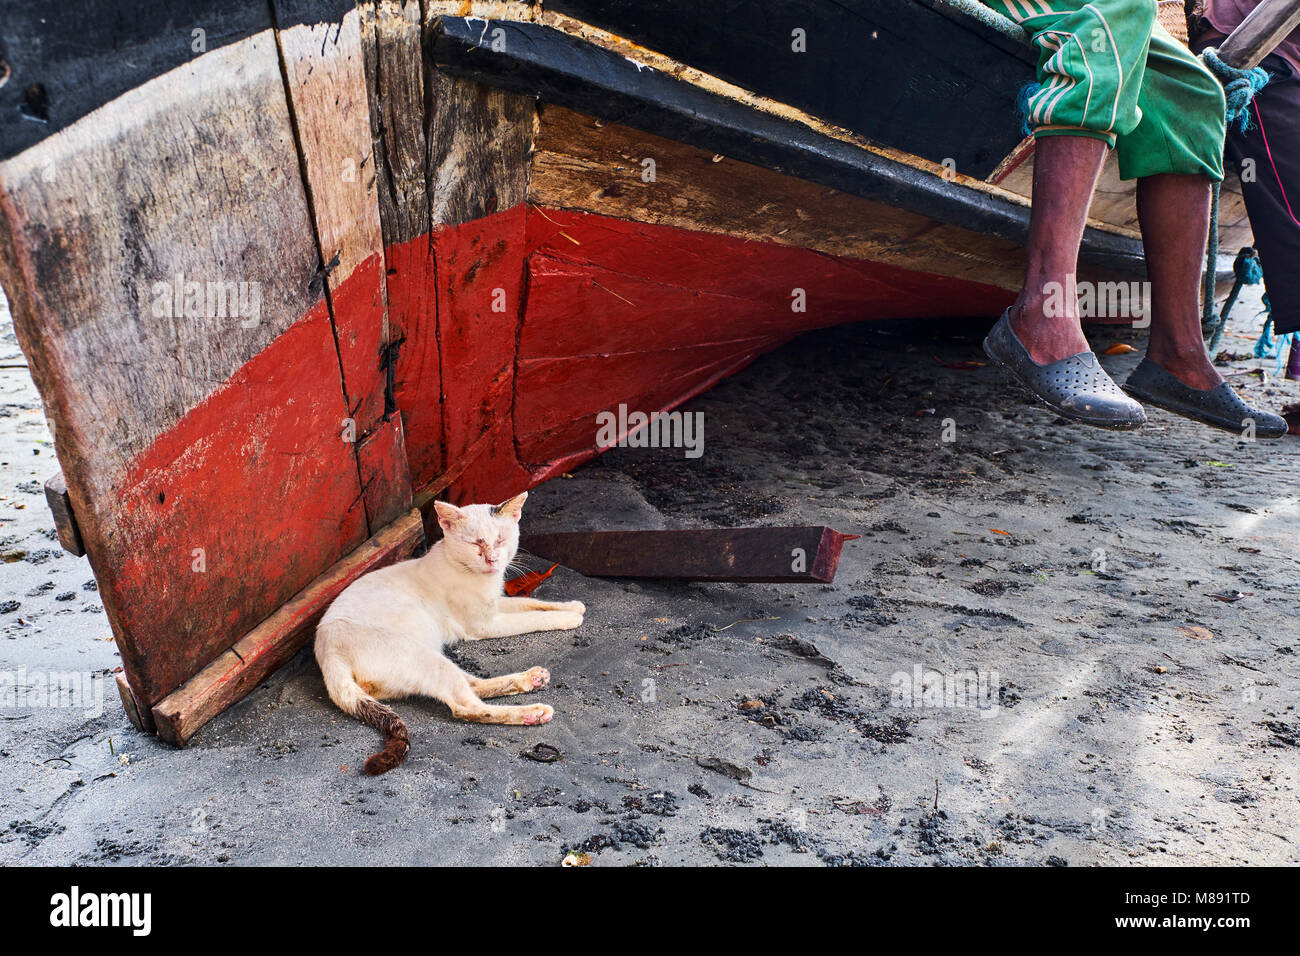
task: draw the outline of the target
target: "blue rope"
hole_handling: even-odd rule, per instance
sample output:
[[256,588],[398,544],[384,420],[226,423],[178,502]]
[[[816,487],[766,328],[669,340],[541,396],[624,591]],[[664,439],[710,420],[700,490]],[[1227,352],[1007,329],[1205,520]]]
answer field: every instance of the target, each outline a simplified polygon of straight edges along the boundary
[[1217,48],[1209,47],[1202,51],[1201,56],[1204,63],[1220,81],[1225,91],[1227,123],[1236,124],[1240,132],[1245,132],[1252,128],[1248,108],[1253,98],[1270,80],[1270,74],[1261,67],[1245,70],[1235,68],[1228,65],[1219,57]]
[[1017,107],[1022,120],[1021,132],[1022,136],[1028,136],[1032,134],[1032,129],[1029,118],[1030,107],[1029,101],[1041,88],[1041,84],[1034,81],[1023,86],[1019,91],[1017,98]]
[[1274,377],[1282,376],[1284,366],[1288,358],[1288,343],[1292,349],[1300,346],[1300,332],[1284,334],[1275,338],[1269,298],[1266,293],[1262,298],[1266,319],[1262,332],[1253,349],[1254,357],[1261,359],[1276,359]]
[[[1240,249],[1233,263],[1234,283],[1225,301],[1220,314],[1216,322],[1207,348],[1211,356],[1215,355],[1229,316],[1243,286],[1258,284],[1262,281],[1263,275],[1258,256],[1252,247],[1247,246]],[[1207,291],[1213,303],[1213,285]]]
[[1261,334],[1254,347],[1253,354],[1255,358],[1275,358],[1279,345],[1273,335],[1273,322],[1271,314],[1271,306],[1267,294],[1262,297],[1265,308],[1263,313],[1266,318]]

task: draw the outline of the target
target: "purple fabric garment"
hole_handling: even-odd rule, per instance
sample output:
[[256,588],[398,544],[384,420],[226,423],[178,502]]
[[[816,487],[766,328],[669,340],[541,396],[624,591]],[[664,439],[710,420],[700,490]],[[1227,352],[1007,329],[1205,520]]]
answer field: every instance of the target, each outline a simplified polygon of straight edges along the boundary
[[[1259,4],[1260,0],[1205,0],[1204,18],[1216,33],[1226,38]],[[1288,63],[1296,73],[1300,75],[1300,27],[1283,40],[1274,52]],[[1218,45],[1212,41],[1212,45]]]

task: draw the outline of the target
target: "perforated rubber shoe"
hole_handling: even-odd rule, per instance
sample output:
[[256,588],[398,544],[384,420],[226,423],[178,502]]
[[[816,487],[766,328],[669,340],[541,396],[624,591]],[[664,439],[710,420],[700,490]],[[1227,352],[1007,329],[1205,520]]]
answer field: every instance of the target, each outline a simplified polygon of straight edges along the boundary
[[1288,422],[1280,416],[1251,406],[1241,399],[1226,381],[1213,388],[1205,390],[1189,387],[1148,357],[1143,359],[1124,384],[1124,390],[1146,402],[1171,412],[1224,430],[1246,434],[1252,427],[1256,438],[1278,438],[1288,432]]
[[984,341],[984,350],[991,359],[1006,368],[1018,382],[1046,406],[1064,417],[1097,427],[1119,430],[1137,429],[1146,423],[1145,413],[1139,403],[1126,395],[1101,366],[1095,354],[1090,351],[1081,352],[1047,365],[1040,365],[1034,361],[1011,327],[1008,310],[997,322]]

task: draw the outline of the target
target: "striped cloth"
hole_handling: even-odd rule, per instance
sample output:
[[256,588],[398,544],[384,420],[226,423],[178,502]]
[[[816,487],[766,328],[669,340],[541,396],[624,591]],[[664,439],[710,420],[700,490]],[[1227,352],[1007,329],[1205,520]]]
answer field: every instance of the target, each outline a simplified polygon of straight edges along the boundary
[[1130,179],[1165,173],[1202,174],[1217,182],[1223,178],[1224,98],[1220,84],[1192,53],[1157,22],[1157,0],[983,0],[990,7],[1022,26],[1037,49],[1039,88],[1028,100],[1028,120],[1035,137],[1058,135],[1086,136],[1103,140],[1117,151],[1121,178]]

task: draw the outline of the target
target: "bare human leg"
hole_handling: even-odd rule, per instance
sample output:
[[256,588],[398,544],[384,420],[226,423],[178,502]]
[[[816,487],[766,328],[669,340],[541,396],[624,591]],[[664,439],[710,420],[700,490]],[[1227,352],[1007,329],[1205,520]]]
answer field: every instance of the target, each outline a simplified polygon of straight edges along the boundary
[[1212,389],[1224,380],[1214,367],[1203,343],[1199,313],[1200,285],[1208,231],[1211,182],[1203,175],[1162,174],[1138,179],[1137,204],[1151,289],[1151,326],[1147,355],[1151,360],[1193,389]]
[[[1028,264],[1025,283],[1010,313],[1010,325],[1036,363],[1044,365],[1090,349],[1081,328],[1073,289],[1079,250],[1091,200],[1107,149],[1105,142],[1088,136],[1049,136],[1038,139],[1035,146],[1034,178],[1028,247]],[[1064,308],[1048,309],[1054,282],[1068,293],[1053,300]]]

